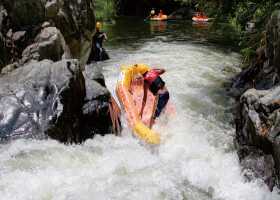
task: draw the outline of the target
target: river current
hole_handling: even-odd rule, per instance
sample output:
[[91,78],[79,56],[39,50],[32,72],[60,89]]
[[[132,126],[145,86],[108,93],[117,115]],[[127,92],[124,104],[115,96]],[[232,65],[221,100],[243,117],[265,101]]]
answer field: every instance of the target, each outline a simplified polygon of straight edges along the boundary
[[124,129],[121,136],[108,135],[104,137],[98,136],[91,140],[87,140],[83,145],[67,146],[52,140],[19,140],[0,146],[0,199],[7,200],[107,200],[111,199],[126,200],[182,200],[275,200],[280,198],[276,189],[271,193],[265,184],[260,180],[246,181],[243,175],[233,143],[235,133],[232,112],[233,99],[227,96],[225,85],[229,82],[230,78],[240,71],[240,55],[224,42],[232,35],[219,30],[211,30],[205,25],[194,25],[189,22],[155,22],[149,23],[135,18],[119,20],[114,24],[105,26],[109,39],[105,45],[112,59],[96,64],[103,68],[107,86],[114,96],[114,88],[119,75],[120,66],[138,63],[145,63],[154,67],[163,67],[167,71],[163,76],[171,95],[170,101],[176,106],[176,116],[169,118],[163,115],[158,121],[155,128],[162,134],[162,144],[158,147],[152,149],[133,137],[123,117]]

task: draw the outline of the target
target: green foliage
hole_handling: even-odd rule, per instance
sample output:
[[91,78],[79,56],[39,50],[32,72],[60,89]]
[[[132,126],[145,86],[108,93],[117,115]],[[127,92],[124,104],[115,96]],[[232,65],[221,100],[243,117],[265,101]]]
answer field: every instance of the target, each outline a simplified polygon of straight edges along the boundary
[[229,24],[237,33],[241,33],[242,29],[242,28],[236,17],[229,16]]
[[[244,58],[244,63],[248,63],[252,58],[255,54],[257,48],[263,45],[264,38],[264,34],[266,23],[275,9],[280,9],[280,4],[279,0],[218,0],[175,0],[184,3],[182,4],[196,5],[197,8],[204,11],[207,15],[211,17],[215,17],[215,23],[225,22],[230,25],[234,32],[238,33],[239,37],[239,41],[238,41],[241,51],[240,51]],[[246,26],[248,22],[255,23],[255,28],[251,31],[246,31]]]
[[95,12],[96,20],[99,21],[109,21],[113,19],[116,15],[115,1],[113,0],[96,0],[94,1],[95,5]]
[[181,2],[182,4],[189,5],[193,3],[193,0],[173,0],[176,2]]
[[255,56],[255,50],[250,47],[248,47],[243,49],[242,48],[241,53],[243,57],[243,62],[244,64],[248,64],[253,57]]

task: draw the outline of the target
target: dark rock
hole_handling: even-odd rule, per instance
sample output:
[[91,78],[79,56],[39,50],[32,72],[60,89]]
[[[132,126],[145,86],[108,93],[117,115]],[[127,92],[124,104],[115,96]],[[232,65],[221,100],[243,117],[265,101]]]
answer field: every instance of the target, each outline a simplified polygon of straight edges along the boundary
[[7,60],[8,60],[7,52],[5,47],[3,37],[1,33],[0,34],[0,56],[1,54],[0,59],[0,71],[1,69],[1,68],[5,66],[8,62]]
[[51,1],[47,1],[45,5],[45,10],[47,19],[48,18],[53,18],[57,15],[59,11],[59,7],[58,2],[57,0],[53,0]]
[[[82,76],[77,61],[68,61],[72,64],[68,70],[65,60],[57,63],[53,63],[47,60],[37,63],[32,63],[22,68],[16,70],[10,74],[0,79],[1,87],[0,101],[1,111],[4,117],[1,121],[1,138],[29,137],[43,137],[46,131],[50,136],[63,142],[72,141],[78,141],[77,135],[79,134],[78,129],[78,121],[80,114],[79,109],[82,105],[85,94],[84,88],[80,80]],[[80,96],[82,98],[74,98]]]
[[2,30],[3,23],[4,19],[7,15],[7,11],[6,10],[3,6],[3,5],[0,4],[0,30]]
[[[104,135],[105,133],[114,132],[115,134],[119,134],[121,130],[120,115],[120,109],[107,89],[106,89],[104,77],[102,73],[102,69],[96,65],[92,64],[85,66],[84,76],[86,80],[86,92],[85,103],[83,107],[83,112],[84,132],[92,136],[92,130],[97,133]],[[92,121],[98,122],[93,125]],[[110,129],[107,128],[110,127]]]
[[1,68],[5,66],[7,63],[7,54],[4,42],[4,37],[1,30],[2,30],[3,22],[4,18],[6,17],[7,13],[3,6],[0,3],[0,56],[1,54],[0,59],[0,71],[1,69]]
[[106,87],[105,82],[104,75],[102,73],[102,69],[98,66],[96,64],[92,63],[93,64],[89,64],[85,66],[85,77],[86,77],[91,80],[93,80],[97,82],[104,87]]
[[18,31],[14,33],[13,32],[12,39],[12,40],[16,42],[22,40],[23,40],[23,39],[26,35],[26,31]]
[[19,67],[19,64],[17,63],[13,63],[11,64],[10,64],[6,66],[3,68],[2,67],[1,74],[3,74],[4,75],[9,73],[13,71]]
[[44,8],[45,0],[19,0],[21,1],[13,0],[2,0],[1,4],[2,4],[5,9],[6,9],[9,16],[11,17],[12,21],[12,26],[15,30],[20,28],[21,27],[39,24],[44,21],[45,15]]
[[16,55],[7,51],[10,55],[9,57],[13,62],[20,58],[23,50],[29,45],[33,45],[35,36],[40,32],[42,22],[50,21],[52,25],[60,30],[66,41],[70,49],[71,55],[75,58],[83,58],[88,55],[90,50],[91,36],[93,34],[95,26],[95,21],[93,7],[93,2],[90,0],[85,0],[81,1],[73,0],[66,1],[62,0],[24,0],[20,1],[14,0],[4,0],[0,2],[0,24],[1,28],[0,31],[4,37],[10,29],[12,33],[24,31],[26,32],[25,39],[25,43],[20,43],[21,47],[20,48],[14,44],[12,38],[12,46],[15,46],[18,55]]
[[[118,109],[105,85],[105,81],[100,69],[93,65],[87,67],[83,75],[81,67],[85,62],[89,53],[92,36],[95,27],[95,23],[92,0],[71,0],[67,1],[61,0],[2,0],[0,4],[0,67],[7,66],[1,71],[7,75],[0,77],[0,140],[7,140],[18,138],[44,138],[48,136],[62,142],[69,143],[79,143],[97,133],[104,135],[113,131],[119,121]],[[81,59],[80,63],[76,60],[64,60],[73,57]]]
[[236,118],[236,144],[238,148],[239,157],[245,168],[249,168],[256,177],[262,177],[271,189],[276,182],[280,183],[280,87],[279,83],[280,67],[280,11],[276,11],[272,15],[267,25],[266,29],[264,47],[257,49],[255,58],[249,67],[241,72],[235,79],[233,86],[236,97],[241,96],[239,103]]
[[249,181],[253,180],[257,178],[262,179],[269,187],[272,192],[272,190],[276,182],[275,177],[276,177],[275,172],[275,164],[272,155],[265,155],[261,150],[250,148],[252,149],[247,149],[248,153],[247,156],[242,159],[241,164],[244,170],[244,174],[245,176]]
[[44,59],[48,59],[53,61],[57,61],[62,59],[63,58],[69,59],[71,57],[70,54],[69,50],[66,44],[63,36],[57,28],[53,27],[48,27],[43,29],[35,39],[35,43],[29,46],[23,51],[22,56],[21,63],[26,63],[30,61],[31,60],[35,60],[39,61]]
[[[112,120],[110,119],[109,110],[110,94],[108,90],[100,84],[94,80],[93,73],[94,75],[93,66],[89,67],[87,67],[87,69],[84,73],[84,75],[87,81],[86,82],[86,92],[85,103],[83,107],[83,121],[85,124],[83,127],[84,133],[85,131],[88,135],[92,135],[91,131],[96,132],[99,130],[102,135],[103,132],[103,134],[107,132],[112,132],[106,127],[112,126]],[[98,123],[94,124],[92,123],[93,121]],[[88,69],[92,67],[92,70]]]
[[247,89],[254,88],[261,90],[262,89],[270,89],[275,85],[279,83],[280,77],[279,79],[280,71],[280,27],[280,11],[277,11],[272,14],[272,16],[267,26],[265,37],[265,47],[259,48],[256,52],[256,57],[252,61],[249,67],[242,71],[235,79],[233,84],[233,88],[239,90],[239,96],[247,90]]
[[[280,138],[280,87],[276,87],[270,90],[261,90],[251,89],[247,91],[241,96],[240,101],[239,112],[236,119],[237,127],[237,136],[236,134],[237,145],[241,162],[247,163],[244,167],[249,167],[257,177],[264,175],[259,172],[264,165],[263,171],[271,168],[271,178],[264,178],[271,188],[271,184],[276,182],[276,174],[280,173],[279,159],[278,146],[278,138]],[[264,154],[261,156],[251,156],[253,151],[244,151],[245,147],[250,147],[255,150],[256,149]],[[267,156],[271,156],[274,165],[268,165],[272,162],[267,162],[267,166],[260,163],[266,163]],[[257,166],[258,162],[261,166]],[[275,172],[272,172],[274,168]]]
[[109,110],[110,98],[110,94],[108,90],[95,81],[88,77],[84,78],[79,64],[77,60],[64,60],[54,63],[48,60],[34,63],[32,62],[25,66],[17,69],[9,74],[0,78],[0,138],[3,140],[8,140],[16,138],[27,138],[31,137],[38,138],[45,138],[47,135],[62,142],[69,143],[73,142],[77,143],[81,142],[97,133],[103,134],[112,133],[112,122]]
[[269,22],[267,25],[266,44],[266,56],[268,57],[269,63],[270,66],[274,66],[275,70],[277,70],[278,74],[280,74],[280,11],[278,10],[273,13]]
[[83,57],[84,53],[82,50],[83,47],[87,46],[88,50],[91,43],[91,36],[94,31],[95,25],[95,17],[93,9],[93,2],[90,0],[76,1],[78,0],[70,0],[66,1],[60,0],[49,0],[45,5],[47,20],[52,20],[55,24],[55,26],[59,28],[65,38],[67,43],[70,47],[71,53],[75,58],[79,58]]

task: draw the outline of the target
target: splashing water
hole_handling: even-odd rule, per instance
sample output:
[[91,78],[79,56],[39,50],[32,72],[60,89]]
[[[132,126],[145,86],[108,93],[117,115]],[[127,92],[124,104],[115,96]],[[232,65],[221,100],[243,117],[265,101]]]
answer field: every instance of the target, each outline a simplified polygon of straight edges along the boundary
[[124,200],[137,199],[155,200],[159,199],[178,200],[182,199],[193,200],[208,200],[213,199],[236,200],[267,200],[280,199],[276,189],[271,193],[263,182],[259,180],[248,182],[243,178],[241,168],[233,145],[234,129],[231,124],[232,118],[229,110],[233,101],[225,95],[225,90],[222,86],[228,78],[239,71],[239,55],[216,46],[187,40],[171,40],[173,33],[165,33],[161,32],[139,41],[131,40],[126,47],[110,44],[110,54],[112,59],[99,64],[103,67],[107,86],[113,92],[119,72],[119,66],[125,64],[144,63],[157,67],[163,67],[168,71],[163,77],[170,91],[172,103],[176,106],[177,113],[175,117],[170,119],[163,116],[159,119],[155,128],[161,133],[163,143],[154,151],[139,142],[131,133],[129,129],[125,127],[121,137],[110,135],[104,137],[98,136],[82,145],[66,146],[51,140],[44,141],[24,140],[19,140],[0,146],[0,199],[40,199],[45,200],[52,199],[59,200],[120,199]]

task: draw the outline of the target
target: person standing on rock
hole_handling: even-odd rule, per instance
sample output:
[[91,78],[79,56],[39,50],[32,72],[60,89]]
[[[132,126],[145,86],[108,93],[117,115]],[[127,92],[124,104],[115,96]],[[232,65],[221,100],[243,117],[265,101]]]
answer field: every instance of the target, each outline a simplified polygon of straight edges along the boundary
[[101,61],[109,59],[109,57],[107,53],[103,47],[103,42],[108,39],[106,33],[101,31],[101,24],[102,23],[98,22],[96,24],[96,32],[94,36],[93,35],[92,43],[92,47],[90,55],[87,63],[91,63],[93,61]]

